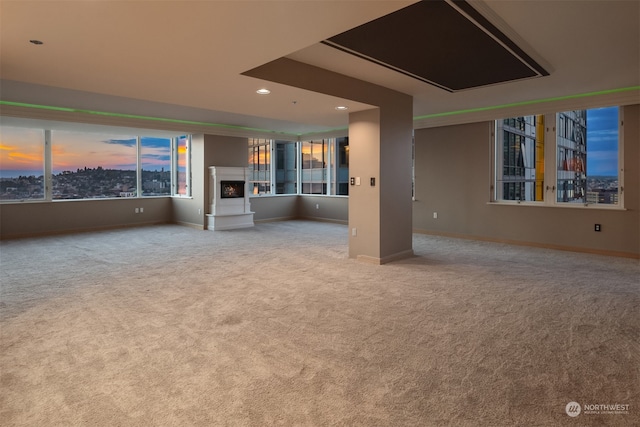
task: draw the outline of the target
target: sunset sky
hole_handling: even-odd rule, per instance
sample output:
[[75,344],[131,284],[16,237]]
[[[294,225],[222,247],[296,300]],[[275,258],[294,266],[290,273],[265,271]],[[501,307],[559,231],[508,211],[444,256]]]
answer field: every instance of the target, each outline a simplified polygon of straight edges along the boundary
[[[52,168],[54,173],[101,166],[105,169],[113,169],[136,170],[136,136],[114,136],[98,134],[60,131],[52,131]],[[0,134],[0,169],[2,178],[21,175],[41,175],[43,168],[43,131],[21,128],[3,127]],[[144,170],[170,170],[170,142],[169,138],[142,137],[142,165]]]

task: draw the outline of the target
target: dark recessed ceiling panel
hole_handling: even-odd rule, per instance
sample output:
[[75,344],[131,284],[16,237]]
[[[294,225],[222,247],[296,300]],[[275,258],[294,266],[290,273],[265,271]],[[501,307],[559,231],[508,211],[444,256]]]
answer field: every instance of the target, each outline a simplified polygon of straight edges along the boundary
[[323,43],[452,92],[516,80],[549,75],[545,70],[465,1],[424,0],[330,38]]

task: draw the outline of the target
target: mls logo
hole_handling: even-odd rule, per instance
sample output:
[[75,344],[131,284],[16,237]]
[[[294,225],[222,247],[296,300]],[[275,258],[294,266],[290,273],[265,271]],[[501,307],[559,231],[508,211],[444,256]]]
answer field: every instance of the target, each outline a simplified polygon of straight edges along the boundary
[[581,407],[579,403],[575,402],[570,402],[566,405],[565,410],[566,414],[571,417],[577,417],[581,412]]

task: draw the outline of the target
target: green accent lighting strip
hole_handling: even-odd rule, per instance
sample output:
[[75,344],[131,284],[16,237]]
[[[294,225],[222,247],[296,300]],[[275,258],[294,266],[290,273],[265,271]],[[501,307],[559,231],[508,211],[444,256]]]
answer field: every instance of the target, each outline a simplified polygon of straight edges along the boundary
[[284,135],[294,135],[284,132],[279,132],[271,130],[235,125],[212,123],[179,119],[163,118],[148,116],[128,114],[108,112],[71,108],[26,103],[0,100],[0,105],[14,106],[26,108],[39,109],[54,111],[77,113],[88,114],[102,116],[122,118],[143,120],[170,123],[214,127],[241,130],[263,132]]
[[592,92],[580,94],[555,97],[526,101],[517,102],[485,107],[481,107],[431,114],[421,116],[417,116],[412,120],[420,120],[432,118],[448,116],[469,113],[479,112],[528,105],[540,104],[541,103],[557,101],[573,99],[589,97],[593,96],[611,94],[636,90],[640,90],[640,86],[632,86],[630,87]]
[[[348,129],[348,127],[332,129],[301,134],[294,134],[265,129],[234,125],[166,118],[89,110],[63,107],[51,106],[18,102],[0,100],[0,105],[65,112],[88,114],[102,116],[132,119],[179,124],[223,128],[267,133],[279,135],[292,136],[300,137],[306,135]],[[629,87],[607,90],[579,94],[510,103],[484,107],[480,107],[437,113],[413,117],[414,121],[462,114],[494,110],[513,107],[538,104],[549,102],[590,97],[594,96],[612,94],[631,91],[636,91],[640,90],[640,86]]]

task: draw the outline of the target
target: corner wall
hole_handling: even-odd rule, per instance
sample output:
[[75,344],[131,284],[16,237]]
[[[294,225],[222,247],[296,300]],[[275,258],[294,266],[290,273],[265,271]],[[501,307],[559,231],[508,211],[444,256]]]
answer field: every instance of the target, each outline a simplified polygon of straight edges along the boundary
[[344,196],[325,196],[303,195],[279,195],[275,196],[254,196],[250,198],[251,208],[255,213],[254,220],[259,222],[263,222],[283,220],[304,219],[338,223],[341,224],[348,224],[348,208],[349,198]]
[[298,217],[302,219],[309,219],[344,224],[348,224],[349,198],[344,196],[324,196],[302,195],[298,198]]
[[[640,105],[623,107],[624,164],[625,168],[624,185],[625,210],[616,210],[569,207],[509,205],[489,202],[492,175],[490,154],[493,141],[491,134],[492,122],[485,122],[415,130],[415,183],[416,199],[413,205],[413,225],[415,231],[430,234],[439,234],[486,240],[623,256],[640,257],[640,146]],[[602,224],[602,232],[594,232],[594,223]],[[437,220],[432,217],[435,211],[438,216]]]

